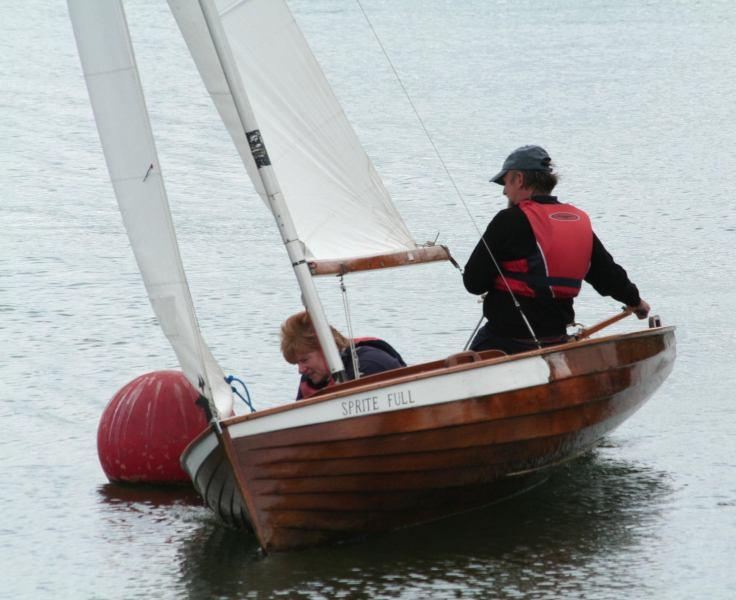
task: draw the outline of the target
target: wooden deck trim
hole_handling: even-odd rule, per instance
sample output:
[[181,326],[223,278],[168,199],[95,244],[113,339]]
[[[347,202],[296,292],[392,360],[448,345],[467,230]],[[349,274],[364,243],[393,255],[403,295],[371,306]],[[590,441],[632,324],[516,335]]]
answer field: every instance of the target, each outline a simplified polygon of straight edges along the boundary
[[[482,397],[472,397],[453,403],[456,407],[468,403],[478,404],[478,409],[455,409],[467,415],[444,416],[442,427],[432,427],[431,431],[453,431],[458,428],[469,427],[496,428],[512,421],[520,422],[533,417],[548,417],[567,411],[580,409],[583,405],[596,403],[623,391],[627,387],[623,381],[611,381],[606,395],[590,400],[576,399],[572,401],[550,400],[545,399],[546,407],[541,410],[533,410],[532,404],[539,404],[543,386],[534,387],[537,397],[533,403],[525,403],[519,396],[518,389],[496,395],[501,399],[495,401]],[[337,426],[333,423],[320,424],[329,428],[336,439],[322,435],[319,440],[303,440],[292,428],[276,432],[268,432],[249,436],[248,448],[255,458],[264,454],[278,457],[282,449],[288,453],[298,445],[304,451],[310,447],[341,444],[348,435],[347,431],[354,427],[347,418]],[[403,409],[400,415],[395,415],[391,420],[396,422],[394,430],[364,436],[350,437],[351,441],[383,439],[413,434],[424,435],[427,431],[423,423],[416,421],[416,415],[431,408],[433,413],[447,411],[444,404]],[[553,382],[554,392],[558,395],[568,394],[578,386],[579,376],[568,380]],[[360,456],[388,456],[407,453],[412,454],[412,450],[388,451],[376,447],[375,449]],[[361,419],[367,422],[378,422],[386,418],[386,412],[373,415],[362,415],[351,419]],[[604,382],[598,374],[590,375],[590,381],[602,386]],[[307,451],[304,461],[333,460],[329,458],[312,458]],[[282,463],[285,459],[277,458],[260,464]],[[451,447],[457,449],[468,447],[464,444]],[[516,435],[522,433],[515,427],[512,433]],[[422,453],[422,449],[416,449],[416,453]]]
[[418,247],[412,250],[371,256],[333,260],[329,259],[309,261],[308,265],[313,276],[332,275],[342,275],[352,272],[399,267],[438,261],[448,260],[456,264],[447,247],[443,245],[431,245],[433,246]]
[[[666,327],[614,335],[537,350],[509,357],[495,357],[491,354],[481,353],[481,361],[448,367],[444,367],[444,361],[440,360],[386,372],[329,388],[329,393],[300,402],[292,402],[247,415],[232,417],[223,422],[223,426],[234,426],[249,420],[294,410],[301,410],[311,404],[327,402],[357,393],[368,393],[374,389],[384,387],[388,378],[391,385],[408,385],[418,381],[451,374],[461,371],[484,367],[519,359],[524,356],[551,355],[545,359],[550,368],[550,380],[563,380],[575,375],[570,371],[568,360],[557,360],[555,355],[563,351],[577,363],[583,349],[592,345],[602,345],[612,341],[631,341],[656,334],[653,338],[668,338],[675,327]],[[188,472],[187,464],[192,453],[211,452],[211,447],[217,444],[216,438],[207,428],[192,441],[182,454],[181,463]],[[196,473],[190,473],[194,478]]]
[[[366,392],[374,388],[383,386],[386,380],[392,380],[392,385],[406,384],[438,373],[449,374],[499,363],[509,362],[523,358],[555,353],[561,351],[606,343],[616,339],[634,338],[648,335],[654,330],[646,329],[641,331],[571,342],[508,356],[498,356],[492,351],[479,352],[482,361],[460,364],[450,367],[445,366],[445,359],[438,360],[384,372],[325,388],[324,393],[316,394],[308,399],[272,407],[256,412],[229,418],[223,421],[231,425],[285,411],[294,410],[307,405],[323,402],[358,392]],[[663,333],[675,327],[657,328]],[[200,438],[195,438],[191,446]]]

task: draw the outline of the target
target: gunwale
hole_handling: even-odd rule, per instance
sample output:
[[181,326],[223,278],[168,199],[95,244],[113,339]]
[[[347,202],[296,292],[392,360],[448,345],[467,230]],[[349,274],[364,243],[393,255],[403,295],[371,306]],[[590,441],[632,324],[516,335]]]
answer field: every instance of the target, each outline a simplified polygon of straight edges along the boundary
[[[502,364],[516,361],[525,358],[551,354],[568,350],[605,344],[615,340],[625,340],[648,336],[655,330],[664,333],[675,330],[674,325],[620,334],[569,342],[562,344],[508,356],[490,355],[494,351],[478,353],[481,361],[463,363],[449,367],[444,366],[448,358],[413,365],[361,378],[332,386],[306,400],[267,408],[253,413],[230,417],[221,421],[222,425],[229,427],[234,425],[284,412],[298,410],[311,405],[325,402],[358,392],[365,392],[385,386],[387,381],[391,381],[391,385],[405,384],[439,374],[450,374],[475,369],[484,366]],[[208,428],[202,432],[191,442],[182,455],[187,455],[191,448],[211,432]]]

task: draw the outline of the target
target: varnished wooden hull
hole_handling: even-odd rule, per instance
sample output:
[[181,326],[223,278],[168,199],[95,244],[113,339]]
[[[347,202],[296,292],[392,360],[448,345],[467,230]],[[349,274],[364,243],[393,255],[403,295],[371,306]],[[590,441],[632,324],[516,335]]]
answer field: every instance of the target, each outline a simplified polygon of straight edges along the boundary
[[[638,333],[586,341],[522,355],[446,367],[440,362],[412,367],[335,387],[322,397],[225,421],[219,443],[213,434],[202,435],[185,451],[182,461],[210,505],[230,523],[247,527],[250,521],[265,551],[288,550],[428,521],[480,506],[527,488],[546,476],[551,467],[585,452],[639,408],[671,371],[675,355],[673,328],[659,328]],[[220,478],[228,507],[224,508],[215,487],[208,492],[203,482]]]

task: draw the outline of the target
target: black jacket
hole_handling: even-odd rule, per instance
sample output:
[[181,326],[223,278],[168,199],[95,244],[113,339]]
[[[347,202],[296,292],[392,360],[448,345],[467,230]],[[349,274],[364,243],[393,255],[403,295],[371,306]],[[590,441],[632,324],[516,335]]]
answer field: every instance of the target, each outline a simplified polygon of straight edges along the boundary
[[[361,377],[407,366],[400,354],[389,344],[382,339],[367,338],[356,341],[356,353]],[[300,380],[296,401],[309,396],[316,391],[324,388],[333,383],[331,376],[320,383],[314,384],[303,374]],[[350,348],[341,352],[341,359],[345,368],[347,380],[355,380],[355,375]]]
[[[466,264],[463,275],[464,285],[469,292],[475,294],[487,293],[484,303],[483,310],[493,334],[505,337],[527,339],[530,334],[513,302],[509,293],[494,288],[494,280],[498,273],[483,243],[479,241]],[[530,224],[520,207],[514,206],[500,211],[489,224],[483,236],[498,262],[525,258],[532,255],[536,248],[536,241]],[[594,233],[590,268],[585,279],[600,295],[609,296],[629,306],[637,306],[640,301],[638,289],[629,279],[625,270],[615,262],[598,238]],[[538,337],[558,337],[565,334],[567,325],[574,323],[573,300],[548,297],[528,297],[517,295],[517,299]],[[555,196],[534,196],[531,200],[542,203],[559,203]]]

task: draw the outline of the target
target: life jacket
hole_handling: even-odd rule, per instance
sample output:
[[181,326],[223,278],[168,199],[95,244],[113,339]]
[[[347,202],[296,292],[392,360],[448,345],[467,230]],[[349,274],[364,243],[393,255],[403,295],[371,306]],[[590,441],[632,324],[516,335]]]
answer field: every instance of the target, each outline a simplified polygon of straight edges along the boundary
[[[354,344],[356,348],[367,346],[373,347],[383,351],[397,359],[402,366],[407,366],[400,354],[387,342],[379,338],[371,337],[353,338]],[[325,382],[315,386],[306,375],[302,375],[300,382],[296,400],[300,400],[305,399],[313,395],[318,391],[334,384],[334,380],[331,375]],[[346,368],[345,370],[348,380],[355,379],[355,375],[349,348],[341,352],[341,358]]]
[[[578,295],[584,278],[589,270],[592,252],[593,233],[589,217],[585,212],[568,204],[548,204],[525,200],[517,205],[523,212],[531,226],[536,241],[537,251],[531,255],[520,259],[500,262],[501,271],[514,294],[530,297],[544,296],[558,298],[573,298]],[[497,275],[494,284],[496,289],[508,291],[502,277]]]

